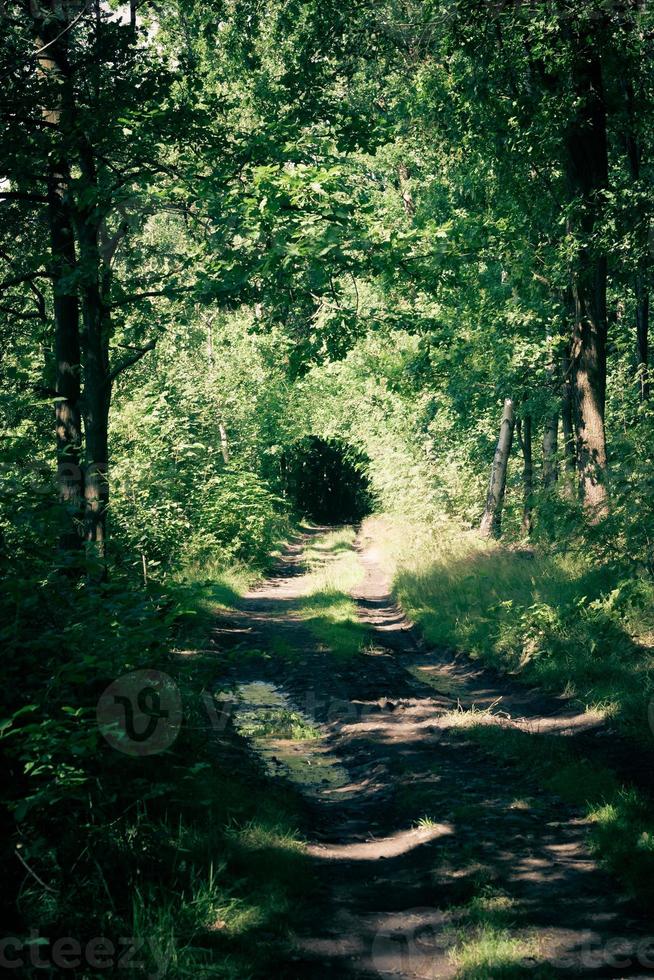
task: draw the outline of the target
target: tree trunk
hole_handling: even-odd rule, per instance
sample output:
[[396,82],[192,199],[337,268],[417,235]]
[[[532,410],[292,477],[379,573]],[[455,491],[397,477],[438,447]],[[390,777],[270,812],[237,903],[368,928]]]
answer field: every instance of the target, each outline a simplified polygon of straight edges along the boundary
[[[543,433],[542,450],[542,483],[545,490],[550,488],[558,481],[558,411],[554,411],[546,420]],[[550,351],[550,361],[547,368],[548,387],[555,399],[558,387],[557,378],[557,366],[555,354],[553,348],[553,339],[549,332],[547,338]]]
[[213,331],[213,317],[210,316],[207,321],[207,355],[210,368],[213,368],[214,364],[214,354]]
[[[80,259],[82,267],[82,305],[84,325],[85,380],[84,387],[85,455],[85,533],[91,577],[105,578],[106,574],[106,518],[109,499],[108,468],[108,423],[111,388],[108,351],[109,331],[108,312],[104,303],[101,282],[102,267],[98,240],[99,234],[99,221],[94,214],[82,214],[79,220]],[[94,181],[95,169],[86,162],[85,175]]]
[[[606,369],[606,321],[602,322],[582,291],[577,288],[575,298],[575,327],[572,351],[573,391],[577,437],[577,461],[581,495],[592,519],[598,519],[606,512],[607,494],[606,481],[607,459],[604,419]],[[604,263],[604,269],[599,274],[605,285],[606,269]]]
[[640,399],[644,401],[649,398],[650,390],[648,359],[649,307],[649,291],[645,285],[642,273],[637,273],[635,287],[636,311],[637,355]]
[[[640,204],[634,219],[637,230],[638,250],[634,283],[637,366],[640,398],[642,402],[649,399],[648,358],[649,306],[649,290],[647,284],[649,268],[649,245],[648,240],[649,226]],[[638,193],[641,189],[640,184],[643,149],[638,133],[636,97],[632,81],[629,77],[623,84],[625,98],[627,122],[625,136],[625,149],[634,190]]]
[[400,162],[397,167],[398,183],[404,210],[408,217],[413,217],[415,213],[415,206],[409,186],[409,173],[405,162]]
[[558,480],[558,429],[559,417],[557,412],[546,420],[543,438],[543,462],[542,477],[543,487],[546,489],[550,488],[556,484]]
[[85,530],[90,577],[102,580],[106,579],[106,518],[109,499],[108,468],[108,398],[94,388],[93,394],[87,395],[85,417],[86,437],[85,496]]
[[508,462],[512,445],[515,423],[513,401],[508,397],[504,402],[503,415],[491,472],[485,510],[480,527],[480,533],[486,537],[499,537],[501,533],[501,523],[506,484]]
[[[108,469],[108,424],[111,388],[109,357],[109,342],[110,332],[109,311],[105,301],[110,286],[110,270],[103,265],[100,244],[100,232],[102,217],[94,204],[77,209],[77,231],[81,277],[81,295],[84,329],[84,393],[83,400],[85,431],[85,533],[90,577],[102,579],[106,578],[106,521],[109,498]],[[77,133],[78,149],[84,193],[81,200],[97,201],[98,180],[94,153],[84,134]]]
[[[69,203],[70,171],[68,160],[62,150],[53,147],[49,157],[47,181],[48,217],[53,287],[55,373],[55,423],[58,496],[64,510],[59,537],[59,548],[64,554],[79,551],[81,547],[83,476],[81,464],[82,431],[80,405],[81,361],[79,326],[79,303],[73,275],[77,267],[73,222]],[[56,80],[56,97],[49,89],[48,96],[53,98],[53,104],[43,106],[42,117],[47,124],[65,132],[70,123],[71,83],[66,34],[61,32],[61,21],[55,16],[49,19],[39,10],[39,17],[33,10],[36,46],[39,53],[39,72],[43,78]]]
[[593,43],[599,48],[599,39],[583,36],[576,37],[573,61],[573,85],[577,99],[576,114],[567,131],[567,173],[570,198],[578,205],[577,233],[580,243],[573,279],[574,321],[572,350],[572,383],[576,417],[578,474],[582,497],[592,519],[599,519],[605,514],[607,502],[607,457],[604,418],[606,375],[607,315],[606,307],[607,257],[595,240],[602,221],[603,194],[608,184],[608,166],[606,120],[601,62]]
[[564,445],[564,494],[569,497],[575,497],[575,489],[577,465],[576,461],[575,432],[573,413],[573,403],[571,377],[571,367],[569,354],[566,352],[563,357],[562,368],[563,379],[562,402],[562,425]]
[[532,420],[530,415],[526,415],[522,421],[518,421],[516,428],[523,457],[523,507],[522,530],[526,536],[530,536],[533,529],[533,464],[532,441]]
[[[77,118],[72,73],[67,54],[69,30],[73,23],[65,14],[66,5],[50,0],[50,9],[44,12],[37,4],[32,7],[43,74],[52,71],[58,81],[56,103],[47,121],[61,129],[67,151],[72,154],[81,171],[75,182],[79,189],[74,206],[66,202],[63,190],[68,184],[57,176],[70,174],[67,159],[55,170],[50,189],[51,211],[55,236],[63,260],[59,277],[61,283],[60,296],[55,290],[55,308],[57,319],[57,392],[66,396],[58,400],[58,453],[66,451],[66,461],[76,460],[77,469],[66,469],[65,493],[84,503],[83,512],[89,575],[97,579],[106,577],[106,524],[109,499],[108,466],[108,421],[113,378],[155,346],[152,340],[112,371],[109,364],[111,257],[126,229],[121,229],[103,251],[101,247],[101,227],[108,207],[101,208],[96,150]],[[102,26],[101,3],[95,4],[97,56],[101,58],[100,33]],[[81,440],[80,409],[84,416],[85,443],[84,466],[80,468]],[[80,352],[83,360],[84,389],[80,399]],[[83,324],[83,331],[80,344],[79,323],[80,298]],[[69,271],[77,272],[75,285],[71,287]],[[137,3],[130,5],[134,25]]]
[[83,480],[81,462],[80,361],[79,312],[78,299],[70,283],[76,260],[73,233],[64,194],[62,175],[53,173],[49,181],[49,217],[53,272],[53,297],[55,328],[56,391],[55,416],[58,496],[65,509],[59,540],[60,549],[64,552],[79,551],[82,540],[80,530],[82,510]]
[[219,422],[219,429],[221,445],[221,451],[224,463],[228,465],[230,459],[228,438],[226,429],[223,422]]

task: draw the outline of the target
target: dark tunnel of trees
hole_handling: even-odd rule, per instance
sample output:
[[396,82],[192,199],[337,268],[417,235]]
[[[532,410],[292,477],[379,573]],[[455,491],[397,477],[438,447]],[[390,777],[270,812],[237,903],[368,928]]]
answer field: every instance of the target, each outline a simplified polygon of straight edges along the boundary
[[325,440],[315,436],[309,436],[302,440],[284,457],[283,466],[287,496],[297,513],[319,524],[333,524],[356,523],[371,511],[371,499],[366,472],[366,458],[352,447],[337,440]]

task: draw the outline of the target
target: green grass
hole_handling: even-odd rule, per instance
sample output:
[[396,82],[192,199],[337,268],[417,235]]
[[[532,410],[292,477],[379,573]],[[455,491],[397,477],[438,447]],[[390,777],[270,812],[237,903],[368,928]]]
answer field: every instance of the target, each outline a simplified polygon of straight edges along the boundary
[[[109,826],[97,828],[93,842],[98,855],[98,868],[79,866],[87,881],[76,880],[64,906],[59,902],[47,912],[42,899],[51,897],[36,884],[29,883],[21,898],[22,911],[29,921],[39,922],[46,936],[50,922],[74,921],[76,936],[92,929],[107,937],[132,936],[144,942],[141,953],[146,975],[186,978],[205,977],[232,979],[268,977],[288,951],[288,933],[301,924],[314,899],[312,878],[299,827],[303,819],[303,804],[287,786],[283,790],[266,780],[244,752],[235,759],[224,758],[211,744],[211,731],[193,730],[195,718],[183,732],[174,749],[153,764],[142,764],[144,783],[140,790],[144,799]],[[94,905],[81,905],[80,897],[88,887],[96,893]],[[132,775],[131,789],[137,788]]]
[[321,733],[305,718],[299,713],[288,709],[279,708],[275,709],[260,709],[256,712],[248,713],[247,719],[240,724],[239,729],[242,735],[252,738],[268,738],[298,740],[298,741],[317,739],[321,737]]
[[546,965],[537,966],[536,961],[540,954],[540,948],[537,939],[527,931],[517,932],[518,911],[512,898],[486,884],[466,905],[451,910],[456,923],[450,957],[457,970],[456,975],[459,980],[516,980],[526,975],[541,980],[556,976],[554,971]]
[[303,561],[310,579],[312,591],[325,588],[347,590],[355,587],[362,579],[362,571],[353,548],[357,536],[354,528],[347,526],[327,532],[314,538],[308,545],[304,553]]
[[[122,827],[121,836],[133,843],[133,890],[129,898],[133,935],[146,939],[148,968],[156,975],[156,950],[165,950],[169,958],[168,977],[265,978],[286,950],[289,931],[303,920],[314,890],[299,828],[303,820],[303,804],[291,789],[270,783],[247,750],[216,745],[198,695],[216,676],[216,661],[210,656],[199,654],[184,661],[176,678],[187,706],[186,723],[171,752],[161,757],[156,771],[161,782],[154,799],[137,809],[136,818]],[[293,737],[309,737],[302,719],[297,724],[293,712],[280,710],[265,722],[266,731]],[[154,954],[148,944],[156,940]]]
[[436,828],[440,825],[440,821],[430,816],[425,814],[416,821],[414,825],[415,829],[424,830],[428,830]]
[[[164,881],[150,883],[149,894],[135,890],[133,904],[135,936],[159,937],[158,949],[166,949],[170,954],[169,977],[266,978],[288,951],[288,934],[305,918],[314,889],[299,828],[304,818],[303,803],[291,788],[271,783],[248,750],[238,750],[238,758],[221,758],[221,749],[215,746],[199,698],[200,691],[214,685],[222,667],[237,659],[269,655],[257,650],[218,651],[207,655],[202,649],[215,616],[226,616],[261,573],[240,565],[227,570],[203,569],[200,577],[187,567],[178,587],[182,596],[179,644],[195,655],[184,657],[177,676],[187,707],[187,726],[175,748],[180,763],[169,774],[170,794],[163,817],[151,813],[152,835],[163,840],[170,857],[160,856],[157,864],[165,870]],[[251,719],[249,735],[255,738],[313,739],[320,735],[301,715],[283,707],[274,707]]]
[[[189,812],[175,824],[150,818],[147,828],[140,827],[139,836],[143,840],[145,829],[165,842],[165,851],[155,860],[158,867],[164,862],[167,880],[158,883],[151,873],[133,890],[131,935],[143,938],[146,972],[157,976],[157,956],[166,955],[167,976],[236,978],[268,976],[271,967],[286,950],[289,926],[303,918],[302,903],[310,897],[312,888],[301,838],[297,833],[291,801],[284,800],[279,792],[262,786],[254,793],[253,784],[225,772],[218,781],[210,777],[211,801],[203,817]],[[225,793],[224,780],[231,777],[231,784]]]
[[236,565],[228,569],[205,566],[186,566],[175,578],[169,588],[170,594],[175,599],[179,642],[177,646],[191,652],[195,649],[202,649],[206,644],[216,617],[230,612],[245,592],[261,579],[262,571],[243,565]]
[[348,660],[359,655],[369,640],[369,633],[358,619],[355,603],[348,593],[362,582],[363,570],[353,546],[356,535],[352,528],[346,527],[322,535],[312,542],[306,551],[305,560],[307,572],[302,581],[303,596],[295,606],[296,615],[303,621],[317,639],[320,647],[336,658]]
[[299,607],[299,615],[315,637],[321,649],[337,659],[347,660],[358,656],[365,647],[369,639],[368,631],[357,618],[355,603],[344,593],[323,591],[302,600]]
[[295,659],[298,655],[298,650],[296,646],[292,644],[289,640],[281,636],[271,636],[268,642],[269,652],[274,658],[282,660],[290,660]]
[[465,532],[445,522],[437,528],[409,524],[399,519],[371,518],[363,529],[374,536],[385,561],[394,570],[394,591],[406,613],[418,624],[429,643],[459,650],[553,692],[574,696],[587,708],[612,718],[630,736],[651,744],[652,734],[648,722],[648,704],[654,692],[654,585],[649,578],[633,576],[633,571],[597,564],[579,551],[562,554],[541,554],[481,540],[475,532]]
[[495,928],[489,925],[482,925],[475,928],[471,933],[465,932],[451,952],[451,957],[457,968],[456,977],[460,980],[518,980],[526,976],[543,980],[556,977],[555,971],[546,966],[539,966],[532,970],[526,960],[533,960],[538,953],[538,943],[532,939],[515,938],[508,930]]

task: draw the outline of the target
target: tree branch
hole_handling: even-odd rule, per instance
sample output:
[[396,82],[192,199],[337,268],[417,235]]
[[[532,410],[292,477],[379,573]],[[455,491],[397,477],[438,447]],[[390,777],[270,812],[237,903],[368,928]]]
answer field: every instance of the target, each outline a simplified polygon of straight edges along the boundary
[[23,312],[14,308],[0,305],[0,313],[6,314],[24,320],[43,319],[41,312]]
[[49,199],[46,196],[22,192],[10,191],[0,191],[0,199],[9,200],[18,200],[32,203],[47,204]]
[[34,295],[39,317],[43,320],[46,320],[46,301],[43,293],[31,280],[28,284],[30,289]]
[[175,293],[189,291],[194,287],[188,286],[180,286],[172,288],[160,290],[155,290],[143,292],[119,299],[109,304],[110,308],[127,305],[145,298],[160,297],[164,297],[172,300],[176,297]]
[[147,353],[155,348],[158,339],[153,339],[144,346],[140,348],[131,348],[135,353],[127,357],[110,372],[109,377],[109,382],[113,383],[118,376],[127,369],[139,361]]
[[26,282],[31,284],[33,280],[46,276],[45,272],[34,272],[15,276],[0,283],[0,293],[1,293],[8,289]]
[[128,220],[124,217],[114,235],[110,238],[108,237],[103,240],[101,247],[103,260],[106,265],[111,265],[115,256],[117,250],[121,242],[126,236],[130,230]]

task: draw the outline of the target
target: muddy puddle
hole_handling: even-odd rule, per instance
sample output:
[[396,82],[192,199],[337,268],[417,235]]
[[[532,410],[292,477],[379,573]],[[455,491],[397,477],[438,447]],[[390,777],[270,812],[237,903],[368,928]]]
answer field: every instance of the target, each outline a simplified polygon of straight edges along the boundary
[[287,778],[306,792],[325,796],[335,792],[340,800],[346,794],[350,778],[347,771],[326,745],[323,733],[308,716],[294,707],[284,691],[267,681],[254,681],[238,686],[235,692],[216,694],[218,702],[230,703],[232,721],[235,729],[248,740],[270,774]]

